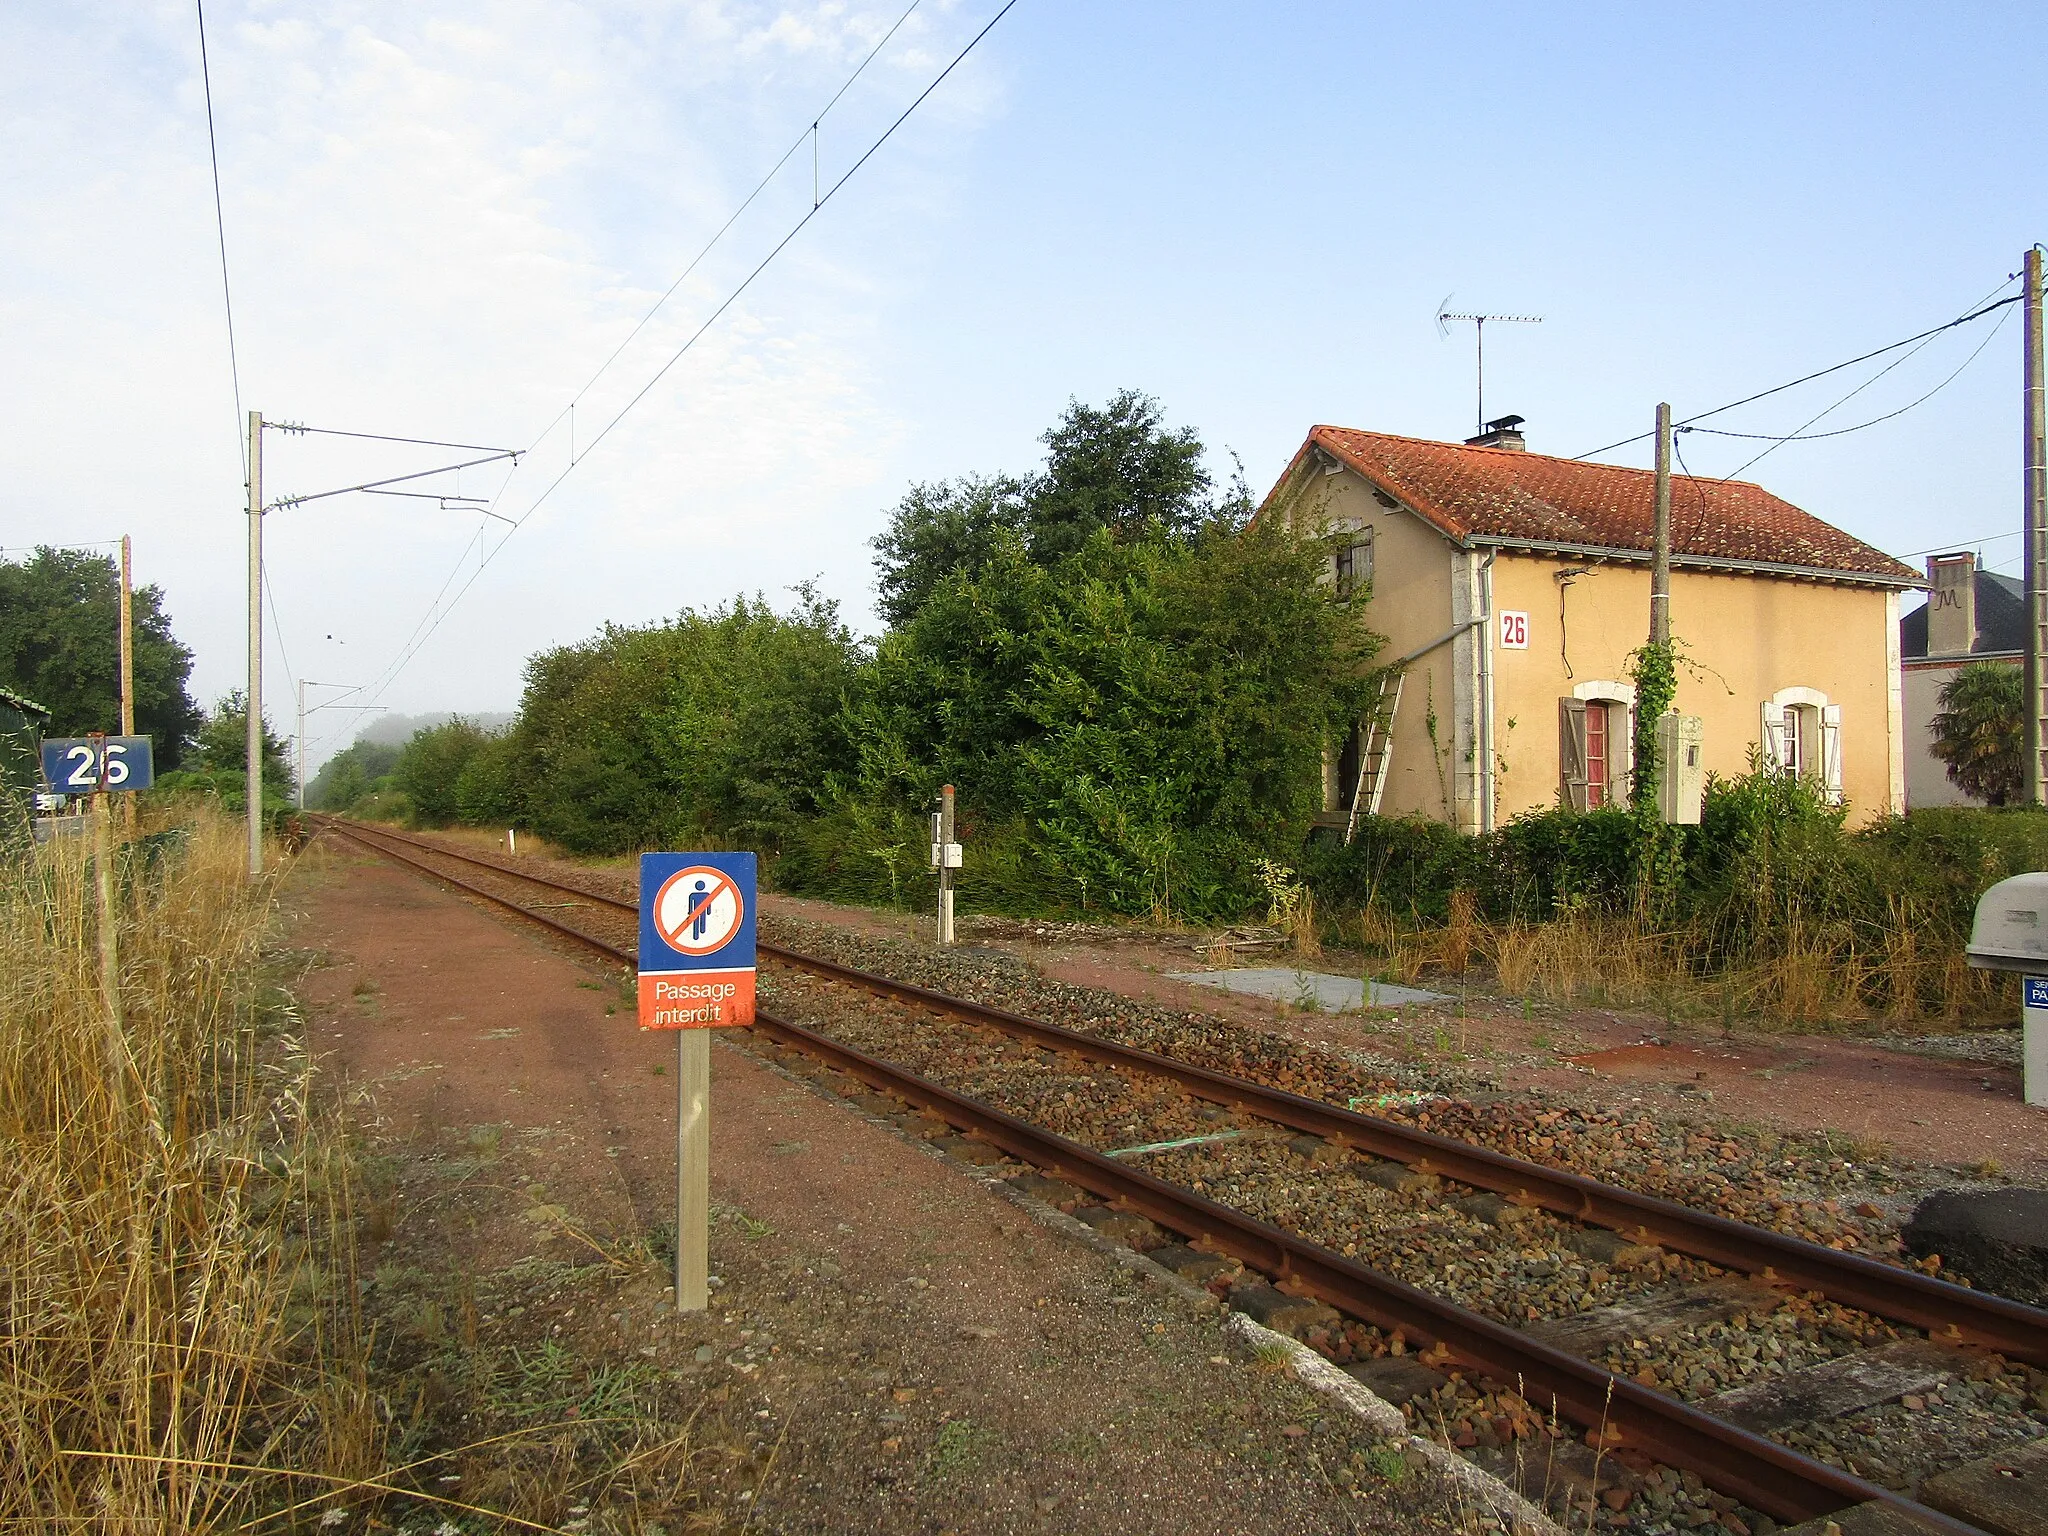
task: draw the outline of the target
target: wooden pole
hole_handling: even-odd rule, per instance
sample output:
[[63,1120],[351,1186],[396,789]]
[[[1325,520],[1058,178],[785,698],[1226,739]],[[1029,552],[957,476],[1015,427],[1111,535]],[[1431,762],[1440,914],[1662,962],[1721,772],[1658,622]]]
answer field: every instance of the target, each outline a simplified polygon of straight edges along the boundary
[[[112,866],[111,809],[107,792],[103,788],[94,792],[91,811],[93,856],[97,902],[100,976],[104,1008],[104,1046],[109,1089],[124,1117],[129,1107],[128,1079],[129,1062],[120,985],[115,889]],[[105,762],[104,735],[97,736],[99,782],[104,783]]]
[[[135,734],[132,629],[132,546],[130,536],[124,534],[121,538],[119,608],[120,734],[131,737]],[[136,808],[134,795],[124,795],[123,800],[124,827],[132,835],[135,823]]]
[[685,1312],[702,1311],[708,1307],[708,1284],[710,1031],[701,1027],[678,1030],[678,1088],[676,1270],[675,1281],[677,1310]]
[[1655,488],[1649,639],[1652,645],[1662,646],[1670,643],[1669,593],[1670,589],[1671,485],[1671,410],[1668,403],[1660,403],[1656,411]]
[[2027,692],[2025,789],[2028,803],[2048,806],[2048,770],[2044,770],[2044,753],[2048,753],[2048,642],[2048,410],[2044,410],[2043,341],[2043,276],[2041,248],[2034,246],[2025,253],[2023,268],[2023,406],[2024,591],[2027,614],[2024,661]]

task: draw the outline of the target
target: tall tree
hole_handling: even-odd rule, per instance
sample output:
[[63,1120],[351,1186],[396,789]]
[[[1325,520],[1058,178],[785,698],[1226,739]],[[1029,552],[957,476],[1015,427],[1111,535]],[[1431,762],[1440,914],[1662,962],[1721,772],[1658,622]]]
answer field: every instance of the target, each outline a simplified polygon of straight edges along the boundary
[[2022,797],[2025,784],[2025,684],[2021,668],[1994,662],[1979,662],[1962,667],[1939,692],[1940,709],[1930,722],[1935,738],[1930,750],[1947,764],[1947,775],[1962,791],[1995,807],[2014,803]]
[[[120,724],[119,635],[119,567],[111,556],[41,546],[27,562],[0,562],[0,682],[37,700],[52,711],[48,733],[65,736],[118,731]],[[135,729],[154,738],[154,757],[159,772],[175,768],[201,723],[201,713],[187,691],[193,653],[173,636],[160,587],[148,584],[132,594]]]
[[1030,548],[1039,563],[1049,563],[1078,551],[1096,529],[1107,528],[1121,543],[1155,524],[1171,535],[1188,537],[1214,512],[1212,480],[1202,464],[1204,445],[1193,428],[1166,429],[1159,401],[1136,390],[1123,390],[1100,409],[1072,400],[1058,422],[1042,436],[1048,450],[1045,472],[1030,484],[1027,509]]
[[1023,486],[1007,476],[966,476],[958,479],[913,485],[891,515],[889,530],[872,540],[883,614],[892,626],[901,627],[926,603],[944,580],[957,572],[973,575],[985,566],[1004,536],[1021,536],[1025,522]]
[[[238,773],[247,771],[247,706],[245,693],[237,688],[221,699],[202,722],[194,741],[190,765],[202,771]],[[263,769],[265,798],[283,795],[293,782],[286,744],[271,727],[266,716],[263,725],[264,756]]]

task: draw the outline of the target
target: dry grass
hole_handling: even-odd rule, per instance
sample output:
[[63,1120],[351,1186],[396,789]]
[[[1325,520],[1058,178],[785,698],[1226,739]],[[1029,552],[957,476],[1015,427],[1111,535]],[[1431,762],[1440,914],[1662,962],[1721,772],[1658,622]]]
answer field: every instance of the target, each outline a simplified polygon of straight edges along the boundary
[[1796,915],[1775,933],[1768,953],[1743,952],[1726,937],[1696,924],[1660,922],[1647,912],[1568,911],[1543,922],[1485,920],[1465,891],[1453,894],[1447,923],[1405,927],[1376,906],[1364,911],[1356,927],[1367,953],[1381,957],[1388,977],[1403,982],[1488,970],[1501,993],[1559,1003],[1611,1006],[1766,1025],[1950,1024],[2010,1013],[1997,976],[1970,968],[1961,954],[1927,950],[1920,942],[1913,913],[1898,909],[1879,933],[1855,933],[1847,924],[1804,921]]
[[99,935],[89,849],[77,842],[0,852],[0,1149],[9,1169],[0,1211],[0,1527],[133,1533],[273,1526],[291,1504],[325,1505],[337,1486],[381,1469],[382,1449],[355,1328],[347,1172],[338,1125],[315,1107],[309,1067],[289,1026],[289,1003],[262,979],[272,880],[245,882],[239,825],[205,814],[185,830],[118,851],[119,1029],[99,982]]

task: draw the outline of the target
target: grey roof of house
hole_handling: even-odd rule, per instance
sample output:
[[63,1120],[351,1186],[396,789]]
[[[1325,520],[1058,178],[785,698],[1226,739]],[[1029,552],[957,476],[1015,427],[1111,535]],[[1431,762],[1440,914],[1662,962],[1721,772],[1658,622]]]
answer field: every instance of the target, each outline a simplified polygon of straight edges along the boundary
[[[1979,569],[1974,575],[1976,635],[1971,654],[2018,653],[2025,648],[2024,586],[2019,579]],[[1900,653],[1904,660],[1925,659],[1928,654],[1928,610],[1925,604],[1900,619]]]

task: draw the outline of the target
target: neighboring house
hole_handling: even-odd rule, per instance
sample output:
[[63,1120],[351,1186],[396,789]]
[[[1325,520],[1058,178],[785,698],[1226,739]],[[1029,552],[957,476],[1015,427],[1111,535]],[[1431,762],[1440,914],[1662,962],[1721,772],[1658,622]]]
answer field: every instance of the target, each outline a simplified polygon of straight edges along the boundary
[[[1389,641],[1381,655],[1391,677],[1378,708],[1328,762],[1324,821],[1347,827],[1357,814],[1422,815],[1477,832],[1533,808],[1625,803],[1633,763],[1631,655],[1647,638],[1654,478],[1651,472],[1527,453],[1516,417],[1461,445],[1318,425],[1260,509],[1328,537],[1338,590],[1368,593],[1367,621]],[[1676,711],[1702,718],[1701,768],[1729,777],[1747,772],[1753,751],[1766,762],[1821,779],[1860,821],[1903,808],[1905,776],[1897,646],[1900,594],[1924,584],[1913,569],[1749,483],[1673,477],[1671,627],[1682,648]]]
[[1978,569],[1973,553],[1939,554],[1927,562],[1929,602],[1900,620],[1899,633],[1907,739],[1906,802],[1911,809],[1980,804],[1949,780],[1946,764],[1933,753],[1932,717],[1940,710],[1939,691],[1966,664],[1984,661],[2020,666],[2024,663],[2025,621],[2024,589],[2021,580]]

